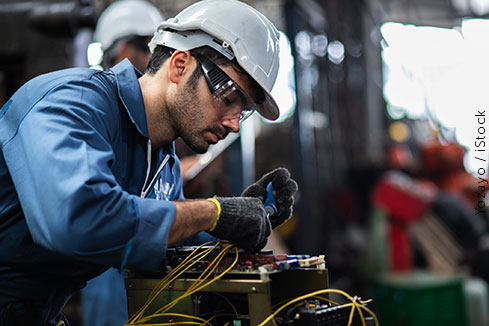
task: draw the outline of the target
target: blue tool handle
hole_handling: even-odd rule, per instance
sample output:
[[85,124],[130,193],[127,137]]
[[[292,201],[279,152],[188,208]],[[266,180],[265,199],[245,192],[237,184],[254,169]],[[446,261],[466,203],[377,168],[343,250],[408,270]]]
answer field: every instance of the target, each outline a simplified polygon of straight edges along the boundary
[[276,206],[276,202],[275,198],[273,194],[273,186],[271,181],[267,186],[266,188],[267,192],[267,195],[265,199],[264,207],[268,217],[275,215],[277,211]]

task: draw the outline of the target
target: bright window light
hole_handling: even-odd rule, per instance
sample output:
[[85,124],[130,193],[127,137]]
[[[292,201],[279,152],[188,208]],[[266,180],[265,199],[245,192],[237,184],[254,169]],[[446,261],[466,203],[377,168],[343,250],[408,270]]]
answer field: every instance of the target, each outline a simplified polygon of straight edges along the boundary
[[295,84],[294,63],[294,59],[292,55],[290,43],[288,37],[282,32],[280,32],[280,36],[279,69],[276,81],[271,91],[271,94],[279,106],[280,114],[279,118],[274,121],[268,121],[266,122],[277,123],[282,122],[293,115],[296,105],[296,91]]
[[344,59],[345,53],[345,49],[343,43],[339,41],[335,40],[330,43],[329,44],[327,48],[328,56],[329,60],[334,63],[336,64],[340,64]]
[[88,45],[87,50],[87,59],[89,66],[97,66],[101,64],[104,52],[103,51],[100,42],[93,42]]
[[[405,116],[412,119],[421,118],[433,120],[445,130],[453,130],[455,140],[468,149],[464,163],[467,171],[474,173],[474,166],[480,166],[480,162],[474,162],[474,142],[477,123],[474,117],[478,110],[489,108],[489,98],[487,90],[489,83],[489,43],[486,38],[489,33],[489,20],[481,19],[468,19],[463,21],[461,27],[452,29],[424,26],[416,26],[390,22],[381,26],[381,33],[384,39],[382,52],[384,83],[383,94],[386,101],[389,115],[394,119]],[[489,118],[486,126],[489,133]]]

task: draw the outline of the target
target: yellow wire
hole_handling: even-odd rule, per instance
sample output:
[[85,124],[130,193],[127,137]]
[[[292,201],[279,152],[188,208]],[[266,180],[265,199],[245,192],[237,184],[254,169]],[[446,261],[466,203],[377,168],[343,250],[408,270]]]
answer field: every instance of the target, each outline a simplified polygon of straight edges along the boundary
[[232,264],[223,272],[205,284],[195,289],[191,294],[192,294],[199,291],[209,285],[213,283],[219,279],[224,275],[230,271],[234,266],[237,262],[239,257],[237,248],[235,248],[236,253],[236,257]]
[[[316,291],[310,293],[296,298],[283,305],[278,309],[270,315],[261,323],[257,326],[263,326],[271,320],[281,311],[290,305],[299,301],[301,301],[307,298],[321,294],[328,293],[335,293],[340,294],[352,301],[352,312],[356,307],[360,311],[361,307],[365,307],[357,303],[355,299],[345,292],[341,290],[333,289],[325,289]],[[378,326],[378,322],[376,317],[371,310],[367,308],[369,313],[373,316],[376,324]],[[352,320],[353,316],[350,312],[350,316],[348,325],[351,325]],[[364,301],[359,301],[362,303]],[[363,322],[364,324],[364,319]]]
[[[366,326],[365,319],[361,310],[359,307],[362,305],[360,304],[356,304],[355,307],[357,308],[359,316],[360,316],[360,320],[362,321],[362,325],[365,326]],[[355,295],[354,300],[355,298],[355,303],[358,298]]]
[[192,290],[195,284],[203,282],[204,281],[200,281],[204,276],[209,269],[213,267],[212,272],[217,266],[216,261],[218,261],[222,254],[226,252],[226,247],[207,267],[199,276],[195,282],[180,296],[169,303],[163,307],[157,310],[156,313],[163,312],[167,311],[175,306],[179,301],[185,297],[184,295]]
[[[166,311],[171,308],[175,306],[178,302],[184,298],[189,296],[199,291],[203,288],[214,282],[229,271],[236,263],[238,258],[238,251],[236,247],[236,258],[233,264],[217,277],[203,285],[199,285],[205,281],[205,278],[198,282],[194,282],[187,290],[186,292],[159,310]],[[233,245],[229,245],[224,248],[214,260],[199,277],[200,280],[205,274],[207,279],[206,271],[209,275],[211,275],[218,266],[218,265],[225,255]],[[210,267],[214,265],[215,265],[211,270]]]
[[[135,315],[131,318],[130,323],[131,324],[135,322],[140,321],[144,312],[148,307],[161,292],[174,280],[183,273],[190,268],[193,264],[185,266],[187,259],[186,259],[174,270],[170,273],[158,283],[148,297],[147,301]],[[209,249],[199,254],[199,255],[204,256],[209,253]]]
[[227,298],[223,295],[218,292],[215,293],[215,294],[221,297],[230,305],[233,310],[234,314],[237,316],[239,315],[236,308],[228,298]]
[[[228,316],[234,316],[234,314],[226,314],[222,313],[224,314],[218,314],[208,319],[207,318],[207,322],[209,322],[214,319],[219,317]],[[202,325],[204,325],[203,323]]]
[[[199,249],[214,242],[212,242],[208,242],[203,244],[198,247],[190,254],[173,270],[160,281],[155,287],[149,295],[147,300],[143,306],[139,310],[139,311],[132,316],[125,325],[132,325],[139,320],[140,320],[144,312],[147,308],[162,291],[175,279],[187,270],[193,265],[198,262],[198,260],[203,258],[213,250],[220,244],[220,241],[216,242],[214,246],[205,250],[197,255]],[[194,255],[196,259],[187,266],[185,266],[188,261],[194,257]],[[183,271],[179,271],[183,269]]]
[[[209,254],[219,243],[215,243],[217,244],[213,247],[209,248],[195,256],[195,260],[191,262],[188,266],[184,265],[189,261],[188,257],[173,271],[170,273],[170,277],[165,279],[165,281],[160,281],[156,288],[160,287],[158,291],[154,291],[154,296],[148,299],[146,303],[143,307],[143,312],[152,302],[156,297],[158,295],[170,284],[193,265],[198,262],[199,259],[203,258]],[[138,323],[141,323],[152,318],[145,317],[144,319],[141,312],[138,317]],[[193,256],[193,255],[198,249],[202,247],[201,245],[193,252],[188,256]],[[161,312],[161,309],[158,309],[155,313]]]
[[[143,323],[155,317],[155,315],[165,312],[165,310],[161,308],[160,308],[152,314],[145,317],[144,318],[141,316],[138,322],[139,323]],[[173,275],[171,280],[170,281],[165,283],[163,287],[162,285],[161,291],[162,290],[175,279],[187,270],[192,265],[190,265],[188,266],[180,272],[175,275]],[[169,305],[165,306],[166,307]]]
[[[202,245],[197,248],[189,255],[171,272],[158,284],[163,284],[163,280],[167,280],[173,276],[181,270],[184,269],[184,271],[188,270],[191,266],[198,262],[199,259],[204,258],[204,257],[211,252],[218,246],[220,242],[216,242],[214,246],[205,250],[202,252],[198,254],[196,254],[199,249],[208,244],[212,243],[213,242],[209,242]],[[184,265],[191,259],[194,258],[194,254],[195,255],[195,259],[187,266]],[[153,291],[154,293],[155,291],[156,287]],[[180,274],[177,275],[181,275],[181,272]]]
[[[221,277],[231,269],[236,263],[238,259],[238,251],[236,247],[236,258],[232,265],[230,266],[222,273],[214,279],[208,282],[202,286],[200,286],[205,280],[205,279],[198,282],[197,281],[189,287],[186,292],[162,308],[158,309],[154,314],[139,319],[138,324],[143,323],[157,316],[157,314],[167,311],[176,305],[179,301],[188,296],[194,293],[199,291]],[[205,276],[212,274],[214,270],[218,267],[220,262],[228,251],[233,247],[233,245],[229,245],[225,247],[213,261],[199,277],[198,280]],[[177,277],[187,269],[185,269],[175,277]],[[214,267],[211,269],[209,268]]]
[[[171,316],[185,318],[191,319],[195,319],[199,321],[198,325],[208,325],[213,326],[208,321],[202,318],[185,314],[175,313],[163,313],[159,314],[153,314],[152,316],[153,318],[160,317],[167,317]],[[151,325],[149,324],[143,324],[146,325]]]
[[147,326],[165,326],[182,325],[202,325],[201,323],[192,321],[181,321],[177,322],[162,323],[146,324],[143,325]]
[[[313,298],[325,301],[330,303],[334,305],[339,305],[335,301],[325,298],[318,296],[312,296],[312,298]],[[287,298],[277,303],[272,306],[272,310],[276,307],[281,305],[288,301],[294,299],[292,298]]]
[[199,276],[196,280],[186,291],[190,291],[198,285],[200,284],[216,270],[219,265],[219,264],[225,255],[229,250],[231,246],[232,245],[228,245],[222,250],[206,268]]
[[[205,257],[220,244],[220,240],[211,248],[209,248],[198,254],[195,253],[202,247],[211,243],[209,242],[200,246],[196,249],[188,256],[171,272],[160,281],[150,294],[146,302],[143,306],[125,325],[142,325],[144,322],[156,317],[174,316],[199,320],[199,322],[193,321],[186,321],[165,323],[143,324],[147,326],[180,325],[186,324],[197,325],[210,325],[211,320],[218,317],[232,314],[222,314],[214,316],[207,320],[189,315],[164,312],[174,307],[181,300],[203,289],[219,279],[231,270],[237,262],[239,257],[237,248],[232,245],[226,246],[214,259],[200,275],[196,280],[183,294],[155,312],[151,315],[142,318],[142,315],[146,309],[152,302],[167,286],[201,259]],[[336,293],[342,295],[351,301],[351,303],[340,305],[340,307],[352,307],[349,316],[348,326],[352,324],[355,308],[358,312],[363,326],[366,326],[365,320],[362,310],[365,310],[368,314],[374,318],[375,325],[378,326],[378,321],[373,311],[363,305],[371,300],[364,301],[360,300],[356,297],[352,297],[344,291],[335,289],[322,289],[324,290],[315,291],[288,301],[275,311],[257,326],[263,326],[271,320],[281,311],[292,304],[306,299],[312,297],[336,304],[334,301],[320,297],[317,295],[328,293]],[[209,276],[213,274],[226,254],[233,246],[236,253],[235,261],[228,268],[213,279],[203,284]],[[227,299],[237,316],[239,314],[234,306]],[[186,266],[186,264],[193,258],[195,259]]]
[[377,318],[375,314],[372,310],[365,306],[362,305],[358,306],[362,309],[363,309],[369,313],[374,319],[376,325],[380,324],[379,323]]
[[195,282],[191,285],[187,291],[191,291],[199,285],[203,283],[211,274],[212,276],[214,272],[217,268],[224,257],[227,253],[232,247],[234,245],[229,245],[225,247],[211,263],[198,278],[199,282]]
[[318,296],[314,296],[311,298],[313,298],[324,301],[328,302],[334,305],[339,305],[338,303],[330,299],[325,298]]
[[[141,318],[142,315],[146,309],[160,292],[167,286],[167,281],[176,273],[185,266],[186,262],[193,257],[193,256],[199,249],[207,244],[213,243],[211,241],[200,246],[195,250],[180,263],[177,268],[172,271],[161,280],[150,293],[147,300],[144,305],[140,309],[140,310],[129,319],[128,323],[132,323]],[[216,247],[217,245],[219,243],[216,243]]]
[[202,285],[195,288],[191,291],[187,293],[176,299],[180,300],[199,291],[204,288],[213,283],[219,279],[224,275],[230,271],[228,270],[231,270],[237,262],[238,258],[238,250],[239,249],[235,248],[236,252],[236,257],[233,263],[223,272],[217,276],[213,279]]

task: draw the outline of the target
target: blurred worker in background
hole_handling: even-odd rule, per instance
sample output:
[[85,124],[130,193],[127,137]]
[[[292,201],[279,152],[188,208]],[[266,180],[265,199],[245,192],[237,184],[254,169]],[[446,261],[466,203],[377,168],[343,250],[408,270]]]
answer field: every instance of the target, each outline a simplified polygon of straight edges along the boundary
[[[140,72],[144,72],[149,61],[150,57],[149,43],[158,26],[164,19],[159,9],[146,0],[120,0],[114,2],[105,9],[99,17],[94,34],[94,41],[99,43],[103,51],[102,68],[107,71],[116,64],[127,58]],[[81,291],[82,325],[87,326],[119,326],[127,322],[127,301],[124,280],[124,271],[120,271],[115,268],[110,268],[105,272],[89,281],[86,287]]]
[[[63,70],[39,76],[22,86],[0,110],[0,305],[0,326],[23,325],[61,325],[63,307],[72,294],[85,286],[86,282],[111,267],[148,272],[158,271],[168,248],[189,239],[201,242],[210,236],[227,240],[249,251],[260,252],[272,230],[290,218],[297,185],[285,168],[275,169],[244,190],[241,196],[184,200],[179,160],[174,151],[174,140],[180,138],[195,152],[202,153],[232,132],[239,132],[241,122],[256,110],[265,118],[273,120],[279,116],[277,104],[270,94],[278,69],[278,31],[267,18],[250,6],[235,0],[208,0],[198,2],[182,11],[174,18],[161,23],[150,44],[152,55],[145,74],[141,75],[126,59],[107,72],[81,68]],[[264,203],[269,182],[273,185],[277,212],[267,213]]]
[[120,0],[114,2],[103,11],[98,19],[94,35],[94,41],[99,42],[104,53],[102,63],[104,70],[108,70],[126,57],[139,71],[144,72],[150,57],[150,53],[148,44],[159,23],[165,20],[159,9],[146,0]]

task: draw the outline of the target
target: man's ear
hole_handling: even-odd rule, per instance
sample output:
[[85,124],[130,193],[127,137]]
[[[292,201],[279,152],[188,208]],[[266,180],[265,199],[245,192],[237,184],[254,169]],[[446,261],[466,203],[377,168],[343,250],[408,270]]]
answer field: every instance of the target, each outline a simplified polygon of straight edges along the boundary
[[168,72],[168,76],[171,82],[175,83],[179,83],[185,75],[191,72],[192,62],[192,57],[189,51],[184,51],[176,50],[170,58],[169,61]]

